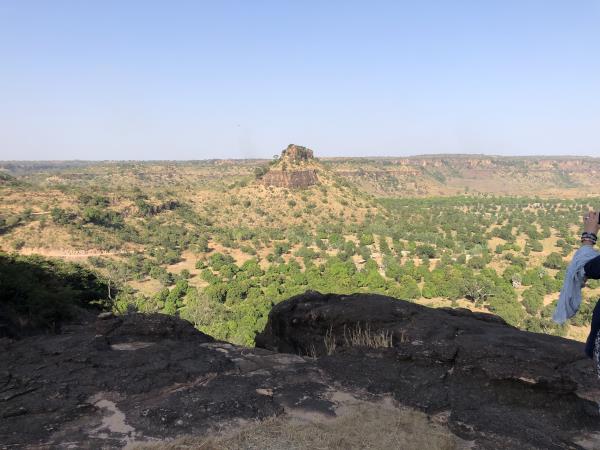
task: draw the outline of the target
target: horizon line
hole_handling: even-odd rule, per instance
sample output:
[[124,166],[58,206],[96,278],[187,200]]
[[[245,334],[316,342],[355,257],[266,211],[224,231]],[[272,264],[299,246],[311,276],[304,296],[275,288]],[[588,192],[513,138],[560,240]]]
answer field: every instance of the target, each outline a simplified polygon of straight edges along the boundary
[[[418,154],[398,156],[389,155],[383,156],[368,155],[364,156],[314,156],[317,160],[354,159],[379,159],[383,160],[388,159],[406,159],[429,158],[465,158],[469,157],[474,158],[515,159],[530,159],[537,158],[546,160],[565,159],[577,160],[578,159],[590,159],[595,160],[600,158],[599,156],[581,155],[544,155],[534,154],[512,155],[503,155],[479,153],[428,153],[426,154]],[[39,162],[50,162],[54,163],[75,162],[104,163],[111,162],[185,162],[208,161],[270,161],[274,159],[266,157],[258,158],[222,157],[223,158],[173,159],[86,159],[81,158],[69,159],[14,159],[0,160],[0,164],[10,163]]]

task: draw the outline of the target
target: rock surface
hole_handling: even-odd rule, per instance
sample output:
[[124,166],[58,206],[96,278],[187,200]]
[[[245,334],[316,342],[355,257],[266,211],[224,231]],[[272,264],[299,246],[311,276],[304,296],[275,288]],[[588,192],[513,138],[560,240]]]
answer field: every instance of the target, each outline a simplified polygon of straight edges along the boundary
[[31,337],[18,341],[0,340],[3,363],[0,367],[0,448],[27,447],[118,448],[134,442],[152,441],[184,435],[201,435],[236,424],[241,420],[260,419],[296,411],[306,411],[326,416],[333,414],[332,390],[315,365],[299,356],[234,346],[214,339],[194,329],[190,323],[170,316],[134,314],[118,318],[109,314],[100,316],[96,322],[65,327],[62,334]]
[[[102,315],[94,322],[65,326],[61,334],[32,337],[17,341],[0,338],[0,448],[119,448],[135,442],[160,440],[184,435],[202,435],[251,420],[280,415],[314,417],[318,422],[334,416],[348,398],[377,402],[392,398],[396,405],[405,405],[423,410],[436,422],[447,423],[454,433],[472,443],[471,448],[524,449],[597,448],[600,419],[594,397],[597,384],[590,362],[582,354],[582,344],[564,339],[518,331],[494,316],[459,310],[436,310],[381,296],[361,294],[350,296],[326,295],[310,292],[278,304],[271,312],[266,330],[256,339],[261,348],[244,348],[216,341],[194,329],[189,323],[171,316],[134,314],[125,316]],[[374,348],[373,343],[388,344],[392,347]],[[359,336],[368,346],[359,346]]]
[[[600,382],[593,373],[591,361],[584,356],[582,343],[553,336],[523,332],[506,324],[496,316],[459,309],[435,309],[378,295],[359,294],[344,296],[308,292],[276,305],[272,310],[266,328],[256,339],[257,346],[274,351],[319,356],[316,363],[328,378],[334,379],[347,389],[361,389],[376,395],[391,393],[398,402],[447,418],[451,430],[464,439],[472,440],[484,448],[581,448],[587,438],[584,448],[600,448],[600,421],[598,406]],[[391,340],[392,348],[359,348],[354,343],[369,334],[372,346]]]
[[281,187],[291,189],[303,189],[319,183],[316,171],[312,169],[300,170],[292,169],[294,170],[271,170],[264,175],[262,182],[267,186]]

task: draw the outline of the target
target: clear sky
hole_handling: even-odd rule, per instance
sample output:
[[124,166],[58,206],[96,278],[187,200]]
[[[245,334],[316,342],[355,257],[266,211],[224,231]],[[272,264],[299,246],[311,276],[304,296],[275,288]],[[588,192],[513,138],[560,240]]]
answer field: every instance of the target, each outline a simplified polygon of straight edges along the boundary
[[0,0],[0,159],[185,159],[270,157],[291,143],[309,146],[320,156],[410,155],[428,153],[479,153],[509,155],[600,155],[600,0],[309,1],[244,1]]

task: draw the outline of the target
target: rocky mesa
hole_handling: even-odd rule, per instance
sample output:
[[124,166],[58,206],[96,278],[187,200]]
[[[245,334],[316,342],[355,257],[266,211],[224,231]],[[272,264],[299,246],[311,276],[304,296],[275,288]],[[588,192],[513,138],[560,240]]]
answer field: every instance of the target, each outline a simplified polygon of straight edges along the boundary
[[[195,330],[191,324],[172,316],[132,314],[118,316],[103,314],[94,322],[64,326],[61,334],[29,337],[21,340],[0,339],[3,362],[0,374],[0,448],[121,448],[189,436],[199,437],[238,428],[256,420],[291,417],[325,426],[359,402],[389,406],[395,415],[409,408],[426,414],[432,426],[443,426],[457,439],[454,448],[494,449],[540,449],[597,448],[600,444],[600,416],[598,410],[598,381],[580,343],[562,338],[519,331],[495,316],[458,309],[434,309],[385,296],[364,294],[345,295],[323,294],[308,291],[273,307],[265,330],[257,338],[257,348],[245,348],[218,341]],[[384,430],[379,423],[373,424],[382,436],[395,430]]]
[[267,186],[281,187],[295,189],[301,189],[310,187],[319,183],[316,165],[314,161],[314,154],[313,150],[300,146],[290,144],[287,148],[283,150],[279,159],[268,171],[262,178],[262,183]]

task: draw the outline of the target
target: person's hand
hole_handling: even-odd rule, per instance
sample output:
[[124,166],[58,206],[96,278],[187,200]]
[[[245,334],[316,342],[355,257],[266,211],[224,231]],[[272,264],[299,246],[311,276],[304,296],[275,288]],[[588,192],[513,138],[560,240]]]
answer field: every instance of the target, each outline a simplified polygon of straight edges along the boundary
[[592,233],[597,235],[599,230],[600,226],[598,222],[600,213],[595,211],[588,211],[584,216],[584,232]]

